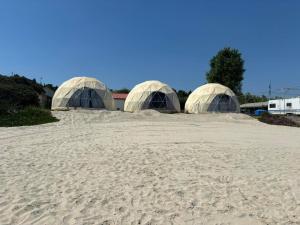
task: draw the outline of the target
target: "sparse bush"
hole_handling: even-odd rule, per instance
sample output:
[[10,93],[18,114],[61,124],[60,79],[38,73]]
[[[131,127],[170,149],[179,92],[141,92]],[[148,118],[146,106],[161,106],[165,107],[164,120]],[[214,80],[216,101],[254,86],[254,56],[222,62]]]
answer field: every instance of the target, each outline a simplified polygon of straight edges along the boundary
[[283,115],[273,115],[268,113],[264,113],[257,119],[260,121],[264,123],[270,124],[273,125],[281,125],[285,126],[300,127],[298,124],[290,119]]

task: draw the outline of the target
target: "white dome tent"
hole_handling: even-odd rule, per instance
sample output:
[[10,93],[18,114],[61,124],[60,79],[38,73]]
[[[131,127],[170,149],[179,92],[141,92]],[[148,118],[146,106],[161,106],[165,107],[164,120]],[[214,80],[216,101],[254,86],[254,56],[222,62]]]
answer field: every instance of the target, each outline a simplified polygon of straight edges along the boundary
[[111,93],[107,87],[101,82],[94,78],[86,77],[75,77],[71,79],[64,82],[56,91],[53,97],[52,104],[52,110],[64,110],[70,108],[88,108],[103,109],[114,110],[114,101]]
[[214,83],[210,83],[199,87],[191,93],[187,100],[185,104],[185,113],[195,113],[218,112],[236,112],[236,113],[240,112],[240,108],[238,100],[236,96],[232,90],[227,87],[220,84]]
[[147,109],[153,109],[162,112],[169,113],[173,113],[180,112],[180,106],[179,101],[177,95],[174,90],[167,85],[159,81],[146,81],[135,86],[130,92],[127,97],[125,102],[124,111],[133,112],[142,110]]

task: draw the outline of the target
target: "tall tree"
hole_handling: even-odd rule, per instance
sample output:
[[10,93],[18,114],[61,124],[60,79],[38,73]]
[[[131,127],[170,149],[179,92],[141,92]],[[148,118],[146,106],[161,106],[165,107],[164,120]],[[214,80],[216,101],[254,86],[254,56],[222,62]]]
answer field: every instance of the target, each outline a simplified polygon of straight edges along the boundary
[[228,87],[232,90],[238,95],[242,94],[242,89],[243,73],[245,72],[244,65],[244,61],[241,56],[241,53],[236,49],[234,49],[227,47],[218,52],[216,56],[213,57],[210,61],[210,67],[211,67],[209,72],[207,72],[206,76],[208,83],[219,83]]

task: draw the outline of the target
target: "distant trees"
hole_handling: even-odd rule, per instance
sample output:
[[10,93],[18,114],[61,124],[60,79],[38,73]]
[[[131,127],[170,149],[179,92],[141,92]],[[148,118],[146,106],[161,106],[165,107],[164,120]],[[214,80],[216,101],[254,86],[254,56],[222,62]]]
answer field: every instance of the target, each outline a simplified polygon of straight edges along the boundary
[[238,96],[242,94],[242,89],[243,73],[245,72],[244,65],[244,61],[241,56],[241,54],[238,50],[227,47],[219,51],[216,56],[213,57],[210,61],[210,71],[206,73],[206,78],[208,83],[218,83],[224,85],[228,87],[235,92]]
[[112,92],[117,93],[129,93],[130,91],[130,90],[126,88],[121,88],[123,89],[117,89],[115,90],[111,89]]
[[179,91],[176,91],[180,104],[181,111],[182,110],[184,110],[185,104],[186,101],[188,97],[191,93],[191,91],[185,92],[187,91],[181,90],[177,90]]
[[251,103],[259,102],[263,102],[268,101],[268,98],[265,96],[264,95],[260,96],[254,95],[248,92],[244,94],[242,94],[239,96],[238,97],[240,104]]

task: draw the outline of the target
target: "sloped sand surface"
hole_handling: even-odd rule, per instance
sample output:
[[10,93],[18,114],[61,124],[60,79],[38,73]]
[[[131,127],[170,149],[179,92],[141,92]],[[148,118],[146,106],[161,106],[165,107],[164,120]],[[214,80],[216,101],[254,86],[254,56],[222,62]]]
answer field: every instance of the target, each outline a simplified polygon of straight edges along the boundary
[[55,123],[30,127],[0,128],[0,225],[35,224],[90,224],[105,225],[114,224],[118,225],[135,224],[190,224],[214,225],[227,224],[245,225],[268,224],[300,224],[300,129],[262,124],[244,115],[235,114],[195,115],[177,114],[167,115],[152,111],[145,111],[137,113],[130,113],[98,111],[53,112],[62,121]]

